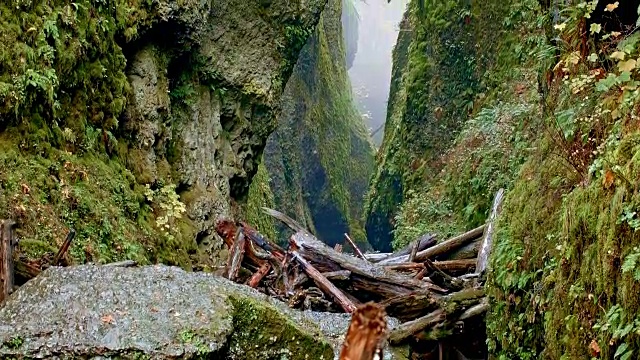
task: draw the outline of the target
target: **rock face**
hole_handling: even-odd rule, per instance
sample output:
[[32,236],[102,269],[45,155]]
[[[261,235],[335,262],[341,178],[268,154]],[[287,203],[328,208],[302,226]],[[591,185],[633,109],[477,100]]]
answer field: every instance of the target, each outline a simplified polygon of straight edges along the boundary
[[[0,218],[15,218],[20,224],[19,237],[26,240],[18,251],[32,260],[40,258],[45,250],[59,246],[59,235],[73,225],[79,235],[70,252],[74,261],[116,261],[130,257],[145,263],[161,262],[189,267],[216,266],[210,254],[216,252],[212,225],[219,216],[237,216],[245,202],[251,180],[256,173],[268,135],[275,129],[280,97],[302,47],[317,24],[327,0],[190,0],[178,1],[158,0],[142,1],[116,0],[108,5],[82,0],[74,2],[0,4],[3,21],[0,25],[0,150]],[[29,194],[21,192],[17,182],[34,190]]]
[[187,207],[187,214],[200,238],[210,237],[213,224],[220,215],[232,215],[231,199],[242,201],[246,196],[253,176],[256,172],[267,137],[275,127],[275,116],[279,99],[300,49],[317,20],[325,2],[319,0],[299,2],[281,1],[238,1],[211,2],[196,9],[178,10],[168,15],[167,24],[178,23],[172,30],[182,47],[168,49],[164,48],[166,33],[150,33],[137,44],[128,74],[133,92],[132,100],[125,114],[125,128],[130,130],[130,163],[138,180],[144,183],[153,183],[163,179],[162,170],[167,164]]
[[327,314],[295,312],[278,302],[247,288],[206,273],[188,273],[178,268],[162,266],[134,268],[121,268],[89,266],[79,266],[68,268],[51,268],[13,294],[0,311],[0,358],[25,357],[52,359],[212,359],[332,359],[335,355],[332,345],[338,345],[349,321],[347,314]]
[[346,57],[342,26],[343,0],[329,0],[318,26],[304,47],[282,97],[282,109],[277,130],[270,136],[265,152],[265,162],[271,181],[276,207],[292,216],[317,234],[319,238],[331,245],[343,241],[343,234],[347,232],[364,246],[368,246],[361,221],[361,203],[367,188],[369,177],[373,170],[373,149],[363,122],[354,105],[346,68]]

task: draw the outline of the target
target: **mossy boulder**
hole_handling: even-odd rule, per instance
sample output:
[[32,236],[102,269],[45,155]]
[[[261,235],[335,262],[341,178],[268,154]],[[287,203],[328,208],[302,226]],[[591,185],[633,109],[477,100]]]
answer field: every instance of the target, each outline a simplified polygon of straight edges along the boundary
[[12,295],[0,310],[0,358],[79,359],[203,359],[207,358],[246,359],[334,359],[334,351],[327,337],[343,331],[348,323],[348,314],[334,314],[300,313],[247,287],[237,285],[225,279],[203,273],[189,273],[175,267],[159,266],[135,268],[123,268],[86,265],[67,268],[50,268]]

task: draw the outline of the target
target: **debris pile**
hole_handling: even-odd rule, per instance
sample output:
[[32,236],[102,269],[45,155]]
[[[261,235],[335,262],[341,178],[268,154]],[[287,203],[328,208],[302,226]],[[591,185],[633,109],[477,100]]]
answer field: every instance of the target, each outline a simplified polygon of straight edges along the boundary
[[[293,308],[352,313],[373,303],[388,315],[400,320],[401,324],[382,335],[393,345],[410,343],[415,351],[424,353],[463,352],[469,357],[485,357],[486,353],[483,315],[489,306],[484,293],[483,285],[488,256],[491,249],[494,224],[504,193],[501,189],[496,196],[490,217],[485,225],[443,241],[437,241],[436,235],[426,235],[405,248],[390,254],[364,254],[345,233],[345,248],[352,248],[355,255],[343,253],[339,247],[334,250],[318,239],[288,216],[277,211],[264,208],[265,212],[288,225],[294,232],[286,249],[265,238],[248,224],[222,220],[217,225],[217,231],[230,250],[225,275],[230,280],[248,285],[284,302]],[[373,345],[380,341],[368,339]]]

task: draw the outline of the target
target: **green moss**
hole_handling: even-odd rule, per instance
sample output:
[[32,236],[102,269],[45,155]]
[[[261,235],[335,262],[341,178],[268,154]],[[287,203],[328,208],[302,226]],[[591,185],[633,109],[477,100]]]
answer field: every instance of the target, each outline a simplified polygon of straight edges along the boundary
[[[237,330],[232,334],[230,348],[232,353],[237,350],[242,353],[233,353],[238,359],[287,359],[291,360],[314,359],[332,359],[334,355],[331,347],[328,343],[318,340],[321,334],[301,333],[297,324],[273,308],[255,300],[244,297],[230,297],[234,308],[233,323]],[[276,343],[277,350],[273,350]],[[313,324],[307,324],[310,328]]]
[[296,218],[320,237],[331,244],[342,241],[343,233],[348,232],[364,247],[368,247],[362,223],[361,203],[373,165],[373,150],[362,119],[355,108],[346,70],[344,43],[341,26],[342,1],[332,0],[325,8],[320,23],[304,48],[288,85],[284,103],[284,111],[278,129],[271,137],[265,153],[265,159],[270,176],[276,207]]
[[[70,228],[76,229],[77,235],[69,251],[75,262],[107,262],[131,259],[143,264],[161,261],[176,263],[173,259],[183,257],[188,259],[186,252],[188,248],[182,237],[168,242],[157,228],[153,219],[154,204],[147,202],[143,188],[137,184],[133,175],[116,160],[96,155],[79,156],[51,148],[45,156],[22,150],[12,141],[16,138],[7,134],[0,141],[0,166],[3,170],[0,174],[0,218],[15,218],[21,226],[17,231],[21,242],[17,251],[34,260],[47,253],[56,252]],[[194,234],[187,231],[183,231],[184,240]]]
[[245,206],[245,217],[247,222],[253,226],[260,232],[269,239],[275,241],[277,237],[274,220],[262,211],[262,207],[275,208],[274,197],[269,184],[269,175],[263,162],[258,166],[258,171],[252,180],[249,192],[247,203]]

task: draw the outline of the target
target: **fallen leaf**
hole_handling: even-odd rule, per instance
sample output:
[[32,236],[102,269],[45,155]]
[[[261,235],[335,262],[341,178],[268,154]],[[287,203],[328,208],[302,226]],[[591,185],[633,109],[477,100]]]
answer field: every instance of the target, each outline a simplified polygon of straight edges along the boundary
[[606,5],[606,7],[605,11],[612,12],[619,6],[619,2],[617,1],[614,3],[613,3]]
[[596,357],[600,355],[601,350],[596,340],[592,340],[589,346],[589,350],[591,351],[591,356]]
[[635,68],[637,64],[636,60],[632,59],[625,61],[623,61],[618,63],[618,67],[621,72],[628,71],[630,72],[631,71]]
[[626,55],[624,52],[620,51],[614,51],[610,56],[610,58],[614,59],[623,60],[625,60],[624,59]]
[[567,25],[566,21],[565,23],[559,24],[554,25],[554,29],[561,31],[564,30]]
[[607,170],[604,175],[603,180],[603,185],[605,189],[609,189],[613,184],[615,179],[615,175],[612,170]]
[[24,194],[29,194],[30,192],[30,188],[29,186],[25,184],[21,184],[22,192]]
[[101,321],[105,323],[112,324],[114,320],[112,315],[108,314],[110,315],[106,315],[102,317],[101,316]]

